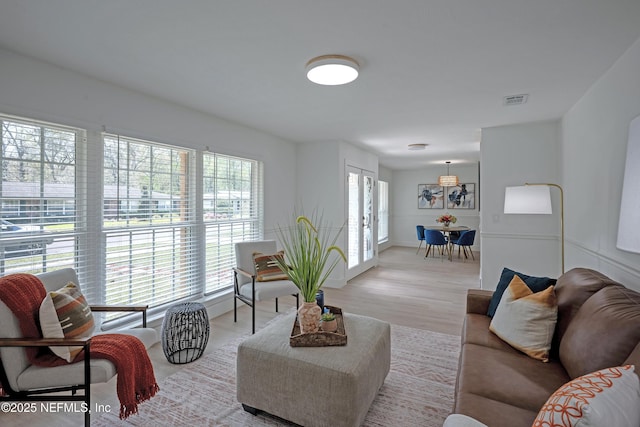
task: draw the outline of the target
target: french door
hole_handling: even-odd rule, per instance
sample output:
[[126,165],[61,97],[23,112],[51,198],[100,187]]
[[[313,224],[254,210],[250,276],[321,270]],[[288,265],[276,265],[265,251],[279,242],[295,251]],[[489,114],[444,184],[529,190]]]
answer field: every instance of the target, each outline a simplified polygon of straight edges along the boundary
[[347,184],[348,249],[348,262],[347,281],[375,265],[376,248],[374,242],[376,242],[377,218],[375,208],[376,204],[375,195],[376,178],[374,172],[350,166],[346,166]]

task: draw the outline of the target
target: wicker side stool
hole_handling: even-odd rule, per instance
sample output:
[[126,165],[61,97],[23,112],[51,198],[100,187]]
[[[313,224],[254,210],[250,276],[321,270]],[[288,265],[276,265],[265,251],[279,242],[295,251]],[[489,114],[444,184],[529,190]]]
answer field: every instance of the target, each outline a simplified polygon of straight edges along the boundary
[[168,361],[175,364],[184,364],[194,361],[202,356],[207,345],[209,336],[210,328],[209,321],[206,309],[202,303],[187,302],[172,306],[167,311],[164,318],[162,326],[162,343],[163,351]]

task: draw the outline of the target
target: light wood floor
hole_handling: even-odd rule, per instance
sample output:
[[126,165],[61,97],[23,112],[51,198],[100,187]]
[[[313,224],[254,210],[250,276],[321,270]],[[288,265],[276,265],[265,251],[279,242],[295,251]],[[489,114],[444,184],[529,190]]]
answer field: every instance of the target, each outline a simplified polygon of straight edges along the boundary
[[[378,266],[353,279],[342,289],[325,288],[325,304],[341,307],[343,311],[374,317],[395,324],[449,334],[458,335],[462,325],[467,289],[479,287],[479,253],[474,253],[475,260],[454,257],[452,262],[439,256],[425,258],[423,249],[416,255],[416,248],[393,247],[381,252]],[[211,332],[207,348],[208,352],[251,330],[251,311],[246,305],[240,304],[237,323],[233,322],[233,311],[211,320]],[[39,426],[46,427],[83,425],[82,414],[54,414],[48,413],[26,414],[0,414],[0,426]],[[166,361],[160,344],[156,344],[149,351],[158,382],[181,369],[185,365],[173,365]],[[115,378],[109,383],[92,386],[92,404],[111,405],[112,411],[117,411],[118,403],[115,389],[116,383]],[[257,303],[256,325],[264,323],[276,316],[273,300]],[[280,313],[295,307],[295,298],[280,298]]]

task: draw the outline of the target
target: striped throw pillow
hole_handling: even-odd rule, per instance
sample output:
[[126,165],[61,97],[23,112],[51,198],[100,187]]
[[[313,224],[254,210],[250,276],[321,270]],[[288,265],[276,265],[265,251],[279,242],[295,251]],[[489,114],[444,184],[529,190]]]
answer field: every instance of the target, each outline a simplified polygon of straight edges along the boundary
[[273,258],[277,258],[284,259],[284,251],[279,251],[278,253],[271,255],[267,255],[257,252],[253,254],[256,276],[256,280],[260,282],[282,280],[287,280],[288,278],[287,274],[281,270],[278,264]]
[[[41,329],[44,338],[86,338],[91,337],[94,327],[94,321],[92,313],[88,304],[80,289],[76,284],[70,282],[59,290],[49,292],[41,304],[39,312]],[[83,348],[78,346],[51,346],[53,353],[70,363]]]

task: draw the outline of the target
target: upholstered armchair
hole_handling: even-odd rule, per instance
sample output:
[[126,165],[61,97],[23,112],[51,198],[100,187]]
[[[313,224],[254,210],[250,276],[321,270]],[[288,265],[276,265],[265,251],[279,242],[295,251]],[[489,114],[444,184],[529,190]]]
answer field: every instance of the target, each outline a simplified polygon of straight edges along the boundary
[[[75,401],[83,403],[90,409],[90,387],[92,383],[107,382],[117,374],[116,366],[108,359],[91,357],[91,343],[97,334],[83,338],[41,338],[33,337],[25,338],[21,326],[21,321],[4,301],[0,301],[0,375],[0,382],[4,395],[0,397],[0,401]],[[78,348],[84,351],[84,361],[75,363],[67,363],[62,359],[51,356],[55,366],[37,366],[31,363],[27,353],[29,348],[68,348]],[[129,311],[142,313],[142,327],[108,332],[136,336],[147,349],[159,340],[154,329],[146,327],[146,306],[90,306],[92,312],[109,311]],[[44,286],[46,293],[59,290],[70,282],[78,285],[78,278],[74,269],[66,268],[37,275]],[[85,411],[85,425],[88,426],[90,421],[90,411]],[[59,392],[72,392],[68,394]]]
[[264,258],[277,254],[277,244],[273,239],[265,241],[258,241],[240,242],[235,244],[236,266],[234,270],[234,322],[237,322],[237,304],[238,300],[250,306],[252,311],[252,333],[255,333],[255,305],[256,301],[275,299],[275,309],[278,313],[278,297],[289,295],[296,297],[296,308],[299,303],[298,288],[282,274],[271,275],[267,274],[261,275],[256,270],[256,255],[260,255]]

